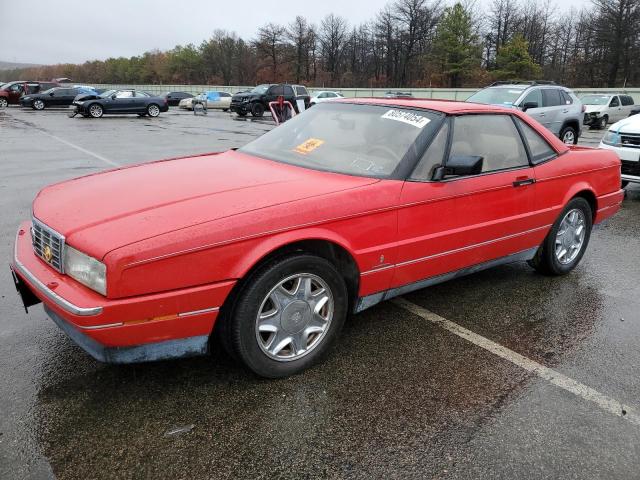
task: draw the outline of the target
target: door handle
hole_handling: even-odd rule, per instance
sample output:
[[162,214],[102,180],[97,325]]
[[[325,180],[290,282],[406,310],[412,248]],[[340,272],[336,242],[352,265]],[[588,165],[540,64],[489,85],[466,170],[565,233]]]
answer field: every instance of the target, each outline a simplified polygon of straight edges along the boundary
[[563,110],[562,113],[567,113],[570,111],[568,110]]
[[523,177],[517,177],[513,184],[514,187],[524,186],[533,184],[536,182],[535,178]]
[[539,113],[540,118],[541,117],[544,117],[545,115],[545,113]]

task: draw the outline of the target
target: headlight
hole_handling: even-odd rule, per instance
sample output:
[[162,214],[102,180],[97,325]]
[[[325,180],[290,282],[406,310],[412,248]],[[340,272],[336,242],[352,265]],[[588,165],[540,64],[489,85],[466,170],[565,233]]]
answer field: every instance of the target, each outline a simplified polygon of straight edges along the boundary
[[594,117],[598,117],[596,116],[600,115],[600,112],[590,112],[590,115]]
[[608,131],[605,135],[602,140],[603,143],[610,145],[620,145],[620,137],[617,133],[612,131]]
[[68,275],[84,285],[106,296],[106,266],[97,260],[65,244],[64,251],[64,273]]

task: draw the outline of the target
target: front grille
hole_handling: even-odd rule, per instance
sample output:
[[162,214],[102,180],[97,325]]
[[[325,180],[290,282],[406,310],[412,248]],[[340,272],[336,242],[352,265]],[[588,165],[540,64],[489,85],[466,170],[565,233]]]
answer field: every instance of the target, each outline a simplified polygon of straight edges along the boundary
[[636,176],[640,176],[640,161],[633,161],[621,160],[621,173],[624,174]]
[[[63,259],[65,240],[64,236],[61,235],[34,218],[32,220],[32,243],[35,254],[41,258],[59,272],[63,273]],[[50,253],[50,256],[46,253]]]
[[622,146],[636,148],[640,148],[640,135],[636,134],[634,134],[620,133],[621,137],[621,142]]

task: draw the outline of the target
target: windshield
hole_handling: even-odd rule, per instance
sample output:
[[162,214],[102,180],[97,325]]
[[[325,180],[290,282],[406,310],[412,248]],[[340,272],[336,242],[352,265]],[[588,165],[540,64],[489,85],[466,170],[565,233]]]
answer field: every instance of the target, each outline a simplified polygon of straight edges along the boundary
[[607,105],[611,97],[607,95],[587,95],[582,97],[581,98],[581,102],[585,105]]
[[253,88],[249,93],[264,94],[268,89],[270,85],[268,84],[262,84],[264,85],[259,85]]
[[389,178],[420,136],[427,138],[440,122],[444,114],[424,110],[356,104],[346,104],[329,102],[317,105],[274,129],[241,148],[242,152],[259,157],[313,169],[368,177]]
[[106,98],[116,93],[118,91],[116,90],[107,90],[99,95],[100,98]]
[[513,105],[522,94],[525,89],[514,87],[490,87],[477,92],[467,99],[467,102],[472,102],[484,104],[503,105]]

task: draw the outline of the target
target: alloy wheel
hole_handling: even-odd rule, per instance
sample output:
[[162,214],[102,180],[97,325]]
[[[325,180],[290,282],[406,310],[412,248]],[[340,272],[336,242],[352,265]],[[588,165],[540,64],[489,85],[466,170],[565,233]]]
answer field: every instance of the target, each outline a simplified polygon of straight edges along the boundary
[[272,359],[279,361],[289,361],[296,360],[306,355],[318,346],[329,329],[334,313],[334,297],[327,283],[318,276],[306,272],[287,277],[272,288],[262,302],[256,318],[255,327],[256,338],[262,352]]
[[583,246],[586,234],[586,220],[583,211],[579,209],[571,209],[564,217],[556,234],[555,245],[555,256],[559,263],[566,265],[574,261],[580,252]]
[[564,134],[562,140],[565,144],[567,144],[571,145],[575,144],[575,135],[573,131],[571,130],[567,130]]
[[36,110],[40,110],[44,109],[45,105],[43,101],[39,99],[35,101],[34,101],[33,105]]
[[8,101],[4,98],[0,98],[0,108],[4,108],[8,106]]
[[153,104],[148,106],[147,112],[150,117],[156,117],[160,114],[160,110],[158,106]]
[[89,111],[90,115],[95,118],[98,118],[102,116],[103,112],[102,108],[99,104],[94,104],[90,106]]

